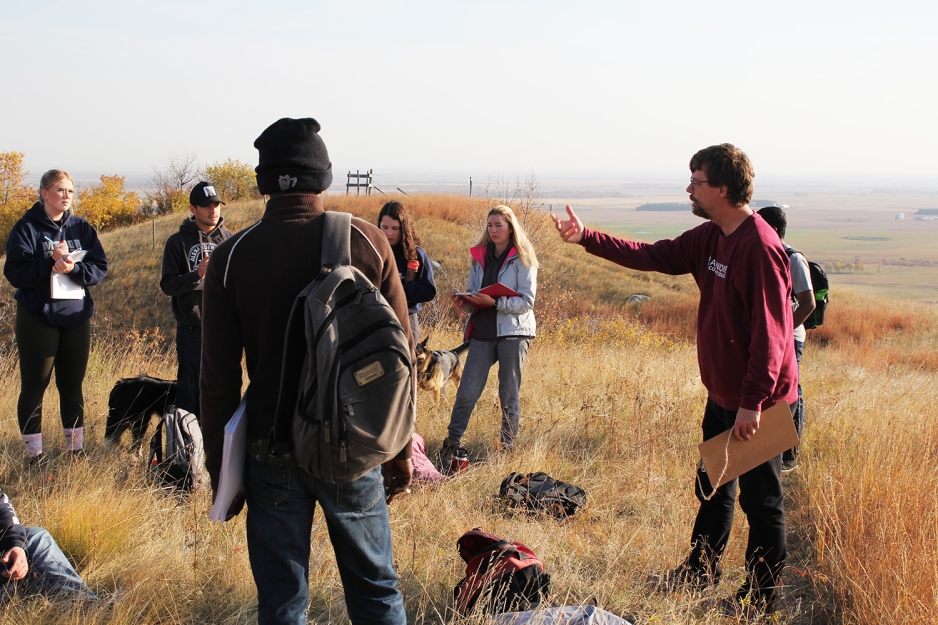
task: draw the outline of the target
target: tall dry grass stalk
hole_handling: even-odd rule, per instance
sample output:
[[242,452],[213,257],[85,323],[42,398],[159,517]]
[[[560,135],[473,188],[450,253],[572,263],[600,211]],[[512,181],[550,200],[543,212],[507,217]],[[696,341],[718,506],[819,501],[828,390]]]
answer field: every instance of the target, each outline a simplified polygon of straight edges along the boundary
[[[630,272],[590,258],[578,248],[546,243],[536,308],[539,328],[524,371],[521,432],[514,453],[495,451],[500,418],[494,369],[464,439],[474,460],[466,474],[436,486],[422,486],[390,508],[396,563],[410,623],[482,623],[481,618],[457,619],[450,611],[452,589],[465,570],[454,545],[461,533],[476,526],[530,546],[546,562],[557,604],[594,603],[644,623],[724,623],[711,609],[741,581],[746,523],[738,514],[726,559],[727,581],[706,594],[658,594],[645,587],[647,574],[672,567],[684,557],[697,504],[691,489],[705,392],[699,381],[693,337],[695,291],[692,281]],[[826,326],[810,335],[803,371],[808,413],[800,469],[786,477],[790,555],[777,623],[934,622],[936,610],[938,439],[934,417],[936,328],[934,311],[915,305],[886,305],[838,291]],[[40,470],[26,469],[14,411],[19,387],[15,345],[0,344],[0,485],[12,498],[24,523],[47,526],[93,588],[111,601],[80,607],[20,598],[0,606],[0,623],[206,623],[252,623],[256,617],[254,591],[244,537],[244,514],[227,524],[208,523],[209,492],[179,499],[157,491],[148,481],[144,458],[102,444],[108,394],[116,379],[144,372],[171,379],[176,371],[167,299],[156,291],[161,242],[151,251],[149,224],[102,236],[112,262],[112,276],[95,291],[99,314],[86,384],[88,459],[72,463],[65,456],[54,387],[46,395],[44,423],[51,462]],[[418,217],[417,226],[431,258],[443,263],[437,274],[441,292],[464,286],[468,271],[467,248],[479,234],[467,216],[467,199],[410,195],[402,199]],[[496,501],[499,484],[511,471],[542,471],[587,489],[588,507],[564,522],[510,512]],[[312,535],[310,622],[347,623],[340,582],[326,531],[319,516]],[[444,437],[454,394],[450,387],[438,404],[421,391],[417,425],[433,454]],[[422,314],[431,348],[454,348],[462,333],[443,296]],[[328,196],[326,205],[373,220],[384,199]],[[261,215],[261,202],[226,207],[226,219],[243,227]],[[179,225],[175,216],[156,222],[164,239]],[[653,296],[637,309],[623,304],[631,292]],[[0,308],[0,325],[10,326],[12,307]]]

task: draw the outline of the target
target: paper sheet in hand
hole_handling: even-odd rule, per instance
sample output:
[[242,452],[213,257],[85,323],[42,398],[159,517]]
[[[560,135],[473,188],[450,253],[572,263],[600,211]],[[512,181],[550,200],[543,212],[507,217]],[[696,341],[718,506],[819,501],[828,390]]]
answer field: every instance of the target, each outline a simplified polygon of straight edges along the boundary
[[237,409],[232,417],[225,426],[222,464],[218,490],[210,516],[211,520],[224,522],[228,511],[236,496],[242,492],[244,465],[246,458],[247,429],[246,400],[243,396]]
[[[52,273],[50,280],[50,295],[52,299],[66,300],[71,299],[76,300],[83,299],[85,294],[84,287],[75,283],[67,274],[57,273]],[[87,252],[86,250],[75,250],[66,255],[69,259],[76,263],[83,259]]]
[[[786,401],[781,401],[761,413],[759,428],[749,441],[739,441],[732,434],[732,429],[718,435],[698,445],[701,458],[704,462],[707,474],[711,482],[711,488],[716,488],[797,445],[798,439],[789,405]],[[718,478],[720,484],[712,484]]]

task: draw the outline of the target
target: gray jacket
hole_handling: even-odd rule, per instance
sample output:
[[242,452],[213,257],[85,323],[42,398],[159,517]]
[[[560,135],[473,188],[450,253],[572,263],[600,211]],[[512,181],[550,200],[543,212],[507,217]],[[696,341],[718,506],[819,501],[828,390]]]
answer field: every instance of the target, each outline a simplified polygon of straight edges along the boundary
[[[498,273],[498,282],[518,292],[519,296],[497,298],[497,307],[496,324],[498,337],[517,336],[536,336],[536,323],[533,309],[536,293],[537,267],[525,267],[518,255],[516,249],[512,248]],[[466,290],[471,293],[481,289],[486,250],[484,245],[469,249],[473,258]],[[466,334],[467,340],[470,336],[472,320],[471,316],[467,323]],[[464,312],[473,312],[473,307],[467,307]]]

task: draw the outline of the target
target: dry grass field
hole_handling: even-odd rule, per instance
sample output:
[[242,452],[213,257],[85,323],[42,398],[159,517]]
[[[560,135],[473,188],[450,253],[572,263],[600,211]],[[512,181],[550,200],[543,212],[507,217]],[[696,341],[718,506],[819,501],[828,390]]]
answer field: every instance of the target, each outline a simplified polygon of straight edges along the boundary
[[[494,451],[500,416],[494,373],[464,437],[473,460],[467,473],[439,485],[418,487],[390,508],[396,563],[410,623],[482,623],[480,619],[457,619],[450,610],[452,590],[465,571],[454,545],[461,533],[476,526],[530,546],[546,564],[556,605],[594,603],[642,624],[696,625],[730,623],[712,608],[741,581],[746,522],[738,513],[725,561],[729,573],[719,587],[705,593],[658,594],[644,585],[648,574],[673,567],[685,555],[696,506],[692,485],[705,391],[699,381],[693,332],[697,290],[690,279],[641,274],[599,262],[572,246],[561,246],[542,212],[528,215],[542,264],[536,309],[539,327],[523,376],[521,433],[513,453]],[[209,522],[210,493],[201,491],[186,499],[165,495],[149,485],[144,460],[121,447],[102,446],[108,392],[118,378],[142,373],[171,378],[176,373],[168,299],[157,291],[162,244],[181,219],[174,215],[157,221],[155,250],[149,223],[101,236],[113,267],[107,280],[93,291],[98,307],[91,360],[85,384],[87,459],[72,462],[65,458],[54,387],[47,392],[44,419],[50,462],[40,470],[26,468],[14,413],[19,386],[16,352],[11,340],[12,290],[4,283],[0,301],[0,486],[12,499],[23,523],[47,527],[104,602],[79,607],[21,597],[0,606],[0,624],[239,624],[255,622],[255,598],[244,535],[244,514],[225,524]],[[886,301],[841,289],[822,329],[810,333],[802,371],[808,411],[800,468],[786,477],[790,555],[779,610],[767,622],[782,624],[935,623],[938,617],[938,424],[935,407],[938,384],[938,316],[933,307],[911,302]],[[451,195],[400,197],[413,210],[428,254],[444,266],[437,276],[440,292],[463,286],[468,270],[466,247],[474,241],[486,205]],[[500,481],[512,471],[542,471],[587,489],[588,507],[565,521],[512,513],[496,501]],[[317,522],[312,537],[310,623],[347,623],[341,586],[325,527]],[[433,453],[444,437],[454,393],[449,389],[437,405],[430,394],[419,395],[417,428]],[[460,341],[457,322],[441,298],[425,311],[422,323],[433,348],[450,348]],[[327,207],[373,219],[385,198],[327,197]],[[241,228],[259,218],[260,202],[225,207],[226,223]],[[632,292],[653,298],[636,309],[624,303]]]

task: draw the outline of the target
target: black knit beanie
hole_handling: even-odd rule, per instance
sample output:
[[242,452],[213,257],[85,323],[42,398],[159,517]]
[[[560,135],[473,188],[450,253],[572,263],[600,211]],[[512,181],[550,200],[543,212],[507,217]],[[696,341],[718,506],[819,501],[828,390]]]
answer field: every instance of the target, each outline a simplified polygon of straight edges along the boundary
[[330,162],[326,147],[318,133],[322,126],[313,118],[296,119],[282,118],[265,129],[253,144],[259,150],[259,163],[256,169],[258,191],[264,195],[280,192],[296,190],[320,193],[329,187],[333,179]]

